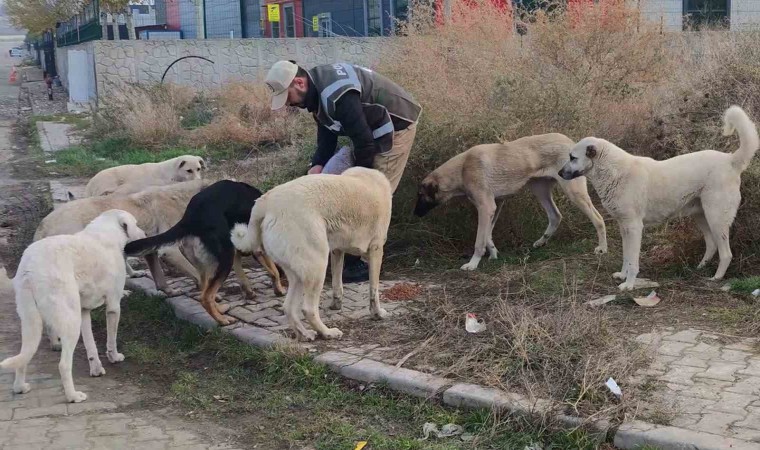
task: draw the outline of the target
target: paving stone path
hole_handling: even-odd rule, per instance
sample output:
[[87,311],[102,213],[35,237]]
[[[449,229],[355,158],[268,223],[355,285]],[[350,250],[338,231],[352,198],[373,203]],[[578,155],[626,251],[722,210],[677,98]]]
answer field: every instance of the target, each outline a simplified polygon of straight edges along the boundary
[[654,394],[661,405],[665,405],[670,416],[670,425],[695,431],[760,443],[760,357],[757,338],[729,338],[694,329],[680,330],[667,330],[640,335],[635,339],[640,343],[651,346],[655,353],[654,362],[649,368],[641,372],[640,380],[656,381],[658,386]]

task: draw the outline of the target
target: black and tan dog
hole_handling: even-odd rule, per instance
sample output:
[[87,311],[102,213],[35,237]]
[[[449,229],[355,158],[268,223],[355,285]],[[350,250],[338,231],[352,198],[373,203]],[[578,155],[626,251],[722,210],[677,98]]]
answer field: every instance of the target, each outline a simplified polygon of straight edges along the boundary
[[[230,232],[236,224],[249,222],[251,211],[256,201],[262,194],[259,190],[245,183],[228,180],[223,180],[213,184],[202,190],[191,199],[180,221],[164,233],[129,243],[125,248],[125,255],[138,256],[155,251],[161,247],[179,241],[180,252],[199,270],[201,278],[201,303],[208,313],[220,324],[227,325],[233,321],[221,315],[227,310],[220,310],[215,301],[217,293],[233,266],[243,290],[250,299],[254,294],[241,265],[241,253],[236,250],[230,239]],[[285,291],[281,283],[279,271],[272,261],[265,255],[255,255],[260,264],[266,269],[272,278],[274,291],[279,296],[284,295]]]

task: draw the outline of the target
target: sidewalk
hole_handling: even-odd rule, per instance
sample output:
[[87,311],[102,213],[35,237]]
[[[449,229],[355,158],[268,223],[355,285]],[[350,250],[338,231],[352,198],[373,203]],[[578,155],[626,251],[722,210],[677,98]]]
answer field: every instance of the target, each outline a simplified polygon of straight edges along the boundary
[[[171,411],[161,410],[153,411],[141,405],[144,396],[139,387],[116,381],[114,375],[120,368],[107,363],[105,377],[95,378],[88,377],[86,359],[80,344],[74,358],[74,374],[76,388],[88,394],[88,400],[77,404],[67,403],[63,395],[58,368],[60,354],[50,350],[47,340],[44,336],[40,347],[28,369],[28,381],[33,388],[28,394],[18,395],[12,393],[13,373],[0,373],[0,450],[73,449],[81,450],[112,449],[184,449],[188,450],[233,449],[234,445],[227,444],[222,437],[205,436],[193,431],[197,426],[172,417]],[[3,269],[0,269],[0,315],[4,320],[0,321],[0,359],[15,355],[20,347],[20,332],[12,289]],[[106,343],[98,342],[101,352]]]

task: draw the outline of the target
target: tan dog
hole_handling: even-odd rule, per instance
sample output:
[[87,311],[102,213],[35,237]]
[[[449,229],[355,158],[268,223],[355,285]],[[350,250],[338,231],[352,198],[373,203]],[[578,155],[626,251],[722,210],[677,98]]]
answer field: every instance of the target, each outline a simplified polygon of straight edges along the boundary
[[190,155],[184,155],[157,163],[148,163],[136,165],[126,165],[109,168],[98,173],[89,181],[85,189],[85,197],[99,196],[113,194],[129,194],[138,192],[150,186],[159,186],[202,178],[202,173],[206,168],[205,162],[201,157]]
[[340,338],[343,334],[338,328],[326,328],[319,315],[319,302],[329,258],[331,263],[333,296],[332,309],[341,309],[343,296],[342,275],[344,253],[359,255],[369,260],[370,310],[376,318],[384,318],[388,313],[379,306],[379,277],[391,214],[391,186],[387,178],[378,170],[355,167],[347,170],[340,175],[307,175],[276,187],[259,198],[253,208],[248,226],[236,224],[231,233],[232,242],[239,251],[258,255],[265,254],[284,270],[289,282],[284,308],[291,328],[307,340],[315,340],[316,333],[305,328],[299,318],[298,311],[301,306],[305,317],[315,331],[325,338]]
[[563,217],[552,199],[552,188],[557,183],[568,197],[592,222],[597,232],[598,244],[594,253],[601,254],[607,252],[606,230],[603,219],[589,197],[585,178],[568,181],[561,179],[557,172],[565,161],[574,142],[562,134],[553,133],[520,138],[511,142],[475,146],[455,156],[428,175],[420,184],[414,214],[421,217],[437,206],[455,197],[466,196],[478,210],[478,228],[474,252],[470,261],[460,268],[464,270],[476,270],[487,249],[491,259],[497,259],[498,253],[492,239],[492,232],[501,209],[496,207],[496,198],[514,194],[527,185],[547,213],[549,224],[542,237],[534,243],[534,247],[543,246],[556,231]]
[[570,156],[560,173],[563,178],[568,179],[585,176],[591,181],[606,209],[619,224],[623,243],[623,263],[621,271],[612,275],[617,279],[626,281],[619,286],[620,290],[633,290],[639,270],[639,259],[643,227],[677,216],[692,216],[704,235],[706,251],[698,267],[703,268],[718,251],[720,262],[712,280],[722,279],[732,259],[729,241],[729,232],[741,200],[740,188],[742,172],[747,169],[760,144],[756,126],[739,106],[732,106],[725,111],[723,134],[729,136],[738,131],[740,148],[732,154],[706,150],[678,156],[662,161],[631,155],[608,141],[592,137],[585,138],[573,147]]
[[[87,224],[101,213],[110,209],[120,209],[128,212],[136,218],[138,225],[150,237],[164,232],[176,224],[181,218],[191,198],[210,183],[203,180],[194,180],[165,186],[152,187],[136,194],[124,196],[103,196],[74,200],[61,205],[42,220],[35,233],[34,241],[50,236],[76,233],[84,229]],[[165,257],[176,267],[200,283],[200,275],[190,262],[186,259],[176,245],[164,248]],[[155,252],[144,256],[157,287],[169,296],[178,295],[167,283]],[[145,276],[143,272],[135,271],[126,263],[127,274],[131,277]]]

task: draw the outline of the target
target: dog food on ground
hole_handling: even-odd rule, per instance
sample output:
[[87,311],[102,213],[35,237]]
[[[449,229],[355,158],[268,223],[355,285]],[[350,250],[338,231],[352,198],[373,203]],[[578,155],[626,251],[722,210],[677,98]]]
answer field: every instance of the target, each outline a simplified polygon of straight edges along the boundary
[[422,287],[416,284],[406,283],[400,283],[382,292],[383,298],[388,301],[404,301],[411,300],[420,295],[422,291]]

